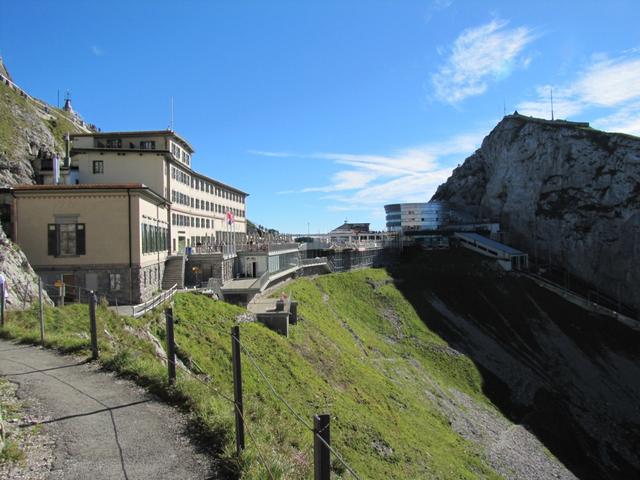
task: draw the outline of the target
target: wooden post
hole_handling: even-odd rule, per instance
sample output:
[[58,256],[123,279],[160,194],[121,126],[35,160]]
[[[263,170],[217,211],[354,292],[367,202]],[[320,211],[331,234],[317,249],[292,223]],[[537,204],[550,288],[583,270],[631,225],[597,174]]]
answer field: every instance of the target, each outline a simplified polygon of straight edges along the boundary
[[61,275],[60,281],[59,292],[58,291],[59,297],[59,299],[58,306],[63,307],[64,303],[65,288],[63,278]]
[[92,354],[92,360],[97,360],[99,357],[97,334],[96,308],[97,302],[97,298],[94,292],[92,290],[90,293],[90,302],[89,306],[90,322],[91,344]]
[[45,343],[44,338],[44,316],[43,293],[43,283],[41,277],[38,277],[39,281],[39,287],[38,291],[39,301],[39,314],[40,332],[40,336],[41,344],[43,347]]
[[5,295],[5,284],[3,283],[1,284],[0,285],[0,327],[4,327],[5,323],[5,304],[6,300]]
[[314,480],[330,480],[330,451],[327,445],[330,445],[330,415],[326,414],[323,414],[314,416]]
[[245,447],[243,410],[242,389],[241,358],[239,326],[232,327],[232,328],[232,360],[233,372],[234,390],[235,412],[236,436],[236,443],[238,456]]
[[165,309],[166,325],[167,357],[168,377],[169,384],[174,385],[176,378],[175,351],[174,328],[174,321],[172,308]]

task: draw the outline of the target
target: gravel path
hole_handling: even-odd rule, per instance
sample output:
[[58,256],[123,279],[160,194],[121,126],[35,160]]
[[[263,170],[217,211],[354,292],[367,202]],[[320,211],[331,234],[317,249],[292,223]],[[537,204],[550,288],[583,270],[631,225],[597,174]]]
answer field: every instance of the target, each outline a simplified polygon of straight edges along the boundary
[[144,390],[129,382],[102,371],[94,364],[34,347],[28,347],[0,340],[0,376],[18,385],[18,394],[21,398],[34,400],[37,421],[55,440],[52,464],[48,479],[126,479],[196,479],[211,478],[211,460],[194,446],[185,435],[186,418],[173,408],[158,401]]

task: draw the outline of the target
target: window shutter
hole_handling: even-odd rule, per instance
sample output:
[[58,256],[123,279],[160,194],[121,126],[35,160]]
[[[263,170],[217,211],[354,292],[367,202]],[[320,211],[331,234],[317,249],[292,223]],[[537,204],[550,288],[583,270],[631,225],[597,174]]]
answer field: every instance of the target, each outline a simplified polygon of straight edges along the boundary
[[48,230],[47,234],[48,242],[48,255],[55,256],[59,256],[58,228],[59,227],[55,224],[48,224]]
[[85,255],[86,253],[85,229],[85,224],[76,224],[76,255]]

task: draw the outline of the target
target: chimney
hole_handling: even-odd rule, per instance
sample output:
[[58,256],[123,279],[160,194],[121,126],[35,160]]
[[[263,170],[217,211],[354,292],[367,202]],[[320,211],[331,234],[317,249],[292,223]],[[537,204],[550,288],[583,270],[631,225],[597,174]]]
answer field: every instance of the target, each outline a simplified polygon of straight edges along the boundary
[[53,184],[57,186],[60,182],[60,163],[59,156],[54,154],[53,159]]
[[70,168],[70,136],[68,132],[65,135],[64,139],[65,143],[65,150],[64,167],[66,168]]

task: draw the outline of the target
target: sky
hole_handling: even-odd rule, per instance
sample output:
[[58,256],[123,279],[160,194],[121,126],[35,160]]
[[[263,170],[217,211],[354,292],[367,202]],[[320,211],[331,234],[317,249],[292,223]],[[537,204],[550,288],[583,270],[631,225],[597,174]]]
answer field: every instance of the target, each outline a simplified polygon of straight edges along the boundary
[[35,96],[55,105],[69,90],[75,110],[104,131],[165,129],[171,125],[171,102],[173,98],[173,129],[194,145],[193,167],[198,171],[249,193],[247,212],[251,221],[288,233],[325,232],[345,222],[370,222],[373,229],[384,229],[384,204],[429,200],[438,187],[477,147],[507,111],[550,119],[550,93],[553,88],[555,118],[589,122],[596,128],[640,135],[640,4],[637,0],[516,2],[444,0],[418,1],[335,0],[309,1],[72,1],[0,0],[0,53],[16,83]]

